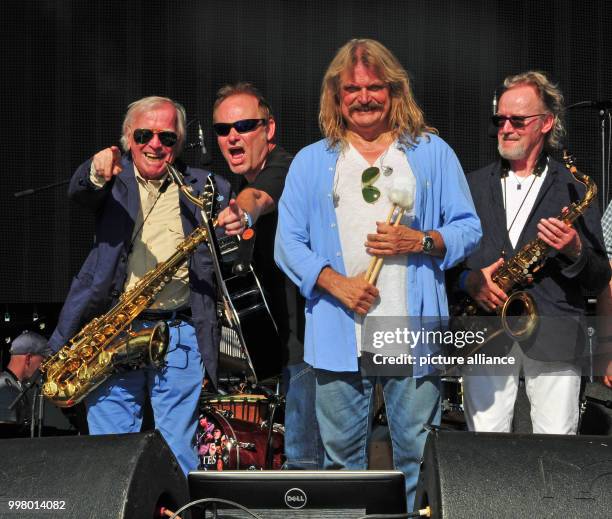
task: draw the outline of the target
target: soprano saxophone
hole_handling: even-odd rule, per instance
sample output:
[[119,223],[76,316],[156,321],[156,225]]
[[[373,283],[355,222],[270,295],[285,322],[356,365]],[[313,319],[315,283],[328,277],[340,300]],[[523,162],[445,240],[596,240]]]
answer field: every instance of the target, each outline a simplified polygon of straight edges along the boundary
[[[167,322],[160,321],[154,327],[135,332],[130,329],[132,321],[152,304],[158,295],[181,266],[200,244],[207,240],[208,232],[204,227],[198,227],[178,245],[175,253],[138,281],[134,287],[121,295],[117,304],[105,314],[90,321],[65,345],[56,353],[42,363],[39,369],[44,376],[43,395],[59,407],[70,407],[80,402],[88,394],[116,372],[125,368],[137,368],[149,365],[159,367],[163,364],[169,341]],[[212,200],[214,184],[209,180],[201,203]]]
[[[552,248],[538,237],[524,246],[518,253],[505,263],[493,274],[492,279],[509,297],[495,312],[500,318],[498,327],[487,331],[485,341],[477,348],[465,353],[469,355],[485,343],[503,333],[512,339],[520,342],[530,338],[539,323],[539,317],[536,304],[531,295],[520,288],[531,282],[533,275],[543,267]],[[564,149],[563,156],[566,167],[575,179],[587,187],[583,199],[570,205],[558,218],[569,226],[582,215],[597,195],[597,187],[591,179],[578,171],[570,154]],[[452,328],[468,330],[473,327],[474,317],[481,314],[477,304],[471,297],[466,297],[451,308]]]

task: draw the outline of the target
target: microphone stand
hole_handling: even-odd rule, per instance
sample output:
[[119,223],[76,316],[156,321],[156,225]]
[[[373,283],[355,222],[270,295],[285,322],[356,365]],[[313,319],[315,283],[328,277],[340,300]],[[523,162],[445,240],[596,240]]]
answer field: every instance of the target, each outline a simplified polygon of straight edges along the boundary
[[69,179],[62,181],[53,183],[42,186],[38,188],[32,188],[20,191],[14,193],[14,198],[18,198],[32,195],[39,192],[50,189],[68,184],[70,181]]
[[39,388],[39,383],[42,379],[42,374],[38,369],[27,381],[26,381],[21,384],[22,388],[20,392],[10,405],[8,407],[9,410],[13,410],[25,396],[29,392],[34,388],[34,392],[30,408],[30,437],[34,438],[35,436],[42,437],[43,406],[43,398]]
[[13,410],[24,397],[33,387],[37,385],[42,378],[42,374],[38,369],[32,376],[32,377],[25,382],[21,384],[22,388],[18,395],[8,407],[9,410]]
[[[201,156],[200,160],[203,165],[207,165],[212,162],[205,146],[203,133],[200,122],[196,119],[192,119],[186,126],[185,129],[189,128],[194,122],[198,122],[198,139],[197,141],[185,144],[183,149],[187,150],[195,148],[200,148],[201,152]],[[16,198],[19,198],[32,195],[42,191],[59,187],[69,184],[70,179],[52,183],[36,188],[31,188],[16,192],[12,195]]]
[[[612,107],[612,100],[602,100],[600,101],[581,101],[568,106],[565,110],[588,108],[594,108],[598,110],[599,120],[599,126],[601,142],[601,160],[602,182],[602,191],[603,201],[602,212],[605,210],[610,200],[608,192],[610,180],[609,169],[606,164],[606,118],[609,121],[608,126],[612,126],[612,120],[610,110]],[[608,151],[608,162],[610,159],[610,154]]]

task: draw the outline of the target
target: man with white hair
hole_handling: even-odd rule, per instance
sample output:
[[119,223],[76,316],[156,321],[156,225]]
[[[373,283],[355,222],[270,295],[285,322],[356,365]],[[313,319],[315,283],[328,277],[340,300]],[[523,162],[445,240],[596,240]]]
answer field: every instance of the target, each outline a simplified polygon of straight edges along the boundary
[[[173,163],[183,174],[186,182],[196,194],[201,193],[210,173],[185,166],[176,160],[183,148],[185,137],[185,109],[170,98],[146,97],[131,104],[125,117],[121,140],[124,156],[116,145],[103,149],[79,167],[70,182],[69,197],[96,212],[95,244],[71,287],[50,344],[54,350],[59,349],[91,319],[106,312],[147,273],[174,253],[177,247],[201,221],[200,211],[192,204],[179,199],[179,191],[166,172],[166,163]],[[205,369],[209,377],[215,382],[219,336],[216,321],[216,295],[211,258],[202,244],[159,293],[151,307],[134,321],[134,328],[148,327],[159,321],[167,321],[170,337],[165,366],[159,369],[149,368],[117,374],[90,393],[86,399],[89,429],[91,434],[139,432],[141,428],[143,405],[148,394],[153,410],[156,427],[165,438],[185,473],[197,467],[195,440],[198,401]],[[229,200],[229,184],[218,177],[216,183],[222,200]]]

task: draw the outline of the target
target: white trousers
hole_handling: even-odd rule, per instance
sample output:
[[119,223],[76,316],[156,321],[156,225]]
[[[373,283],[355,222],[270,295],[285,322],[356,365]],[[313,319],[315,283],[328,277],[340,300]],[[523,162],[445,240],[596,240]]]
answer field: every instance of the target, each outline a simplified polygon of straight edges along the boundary
[[469,430],[481,432],[511,432],[512,421],[517,393],[520,371],[524,370],[526,391],[531,407],[531,417],[534,434],[576,434],[579,420],[579,398],[581,378],[578,369],[568,364],[537,361],[526,357],[516,342],[508,355],[516,359],[511,374],[505,366],[503,375],[499,375],[500,367],[492,366],[479,367],[478,375],[470,375],[464,372],[464,411]]

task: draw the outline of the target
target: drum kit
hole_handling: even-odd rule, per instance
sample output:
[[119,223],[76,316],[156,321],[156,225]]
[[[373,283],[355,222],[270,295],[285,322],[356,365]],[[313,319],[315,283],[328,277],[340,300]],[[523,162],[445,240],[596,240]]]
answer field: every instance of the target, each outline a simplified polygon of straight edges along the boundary
[[234,332],[224,326],[222,332],[220,359],[220,370],[228,375],[219,379],[219,393],[203,393],[200,402],[200,414],[196,437],[200,470],[246,470],[281,469],[284,461],[284,399],[279,393],[278,376],[256,383],[249,382],[247,363]]
[[281,469],[284,459],[284,427],[274,421],[279,404],[275,395],[270,396],[259,394],[240,393],[228,395],[210,395],[204,394],[201,400],[200,414],[196,438],[201,470],[238,470]]

